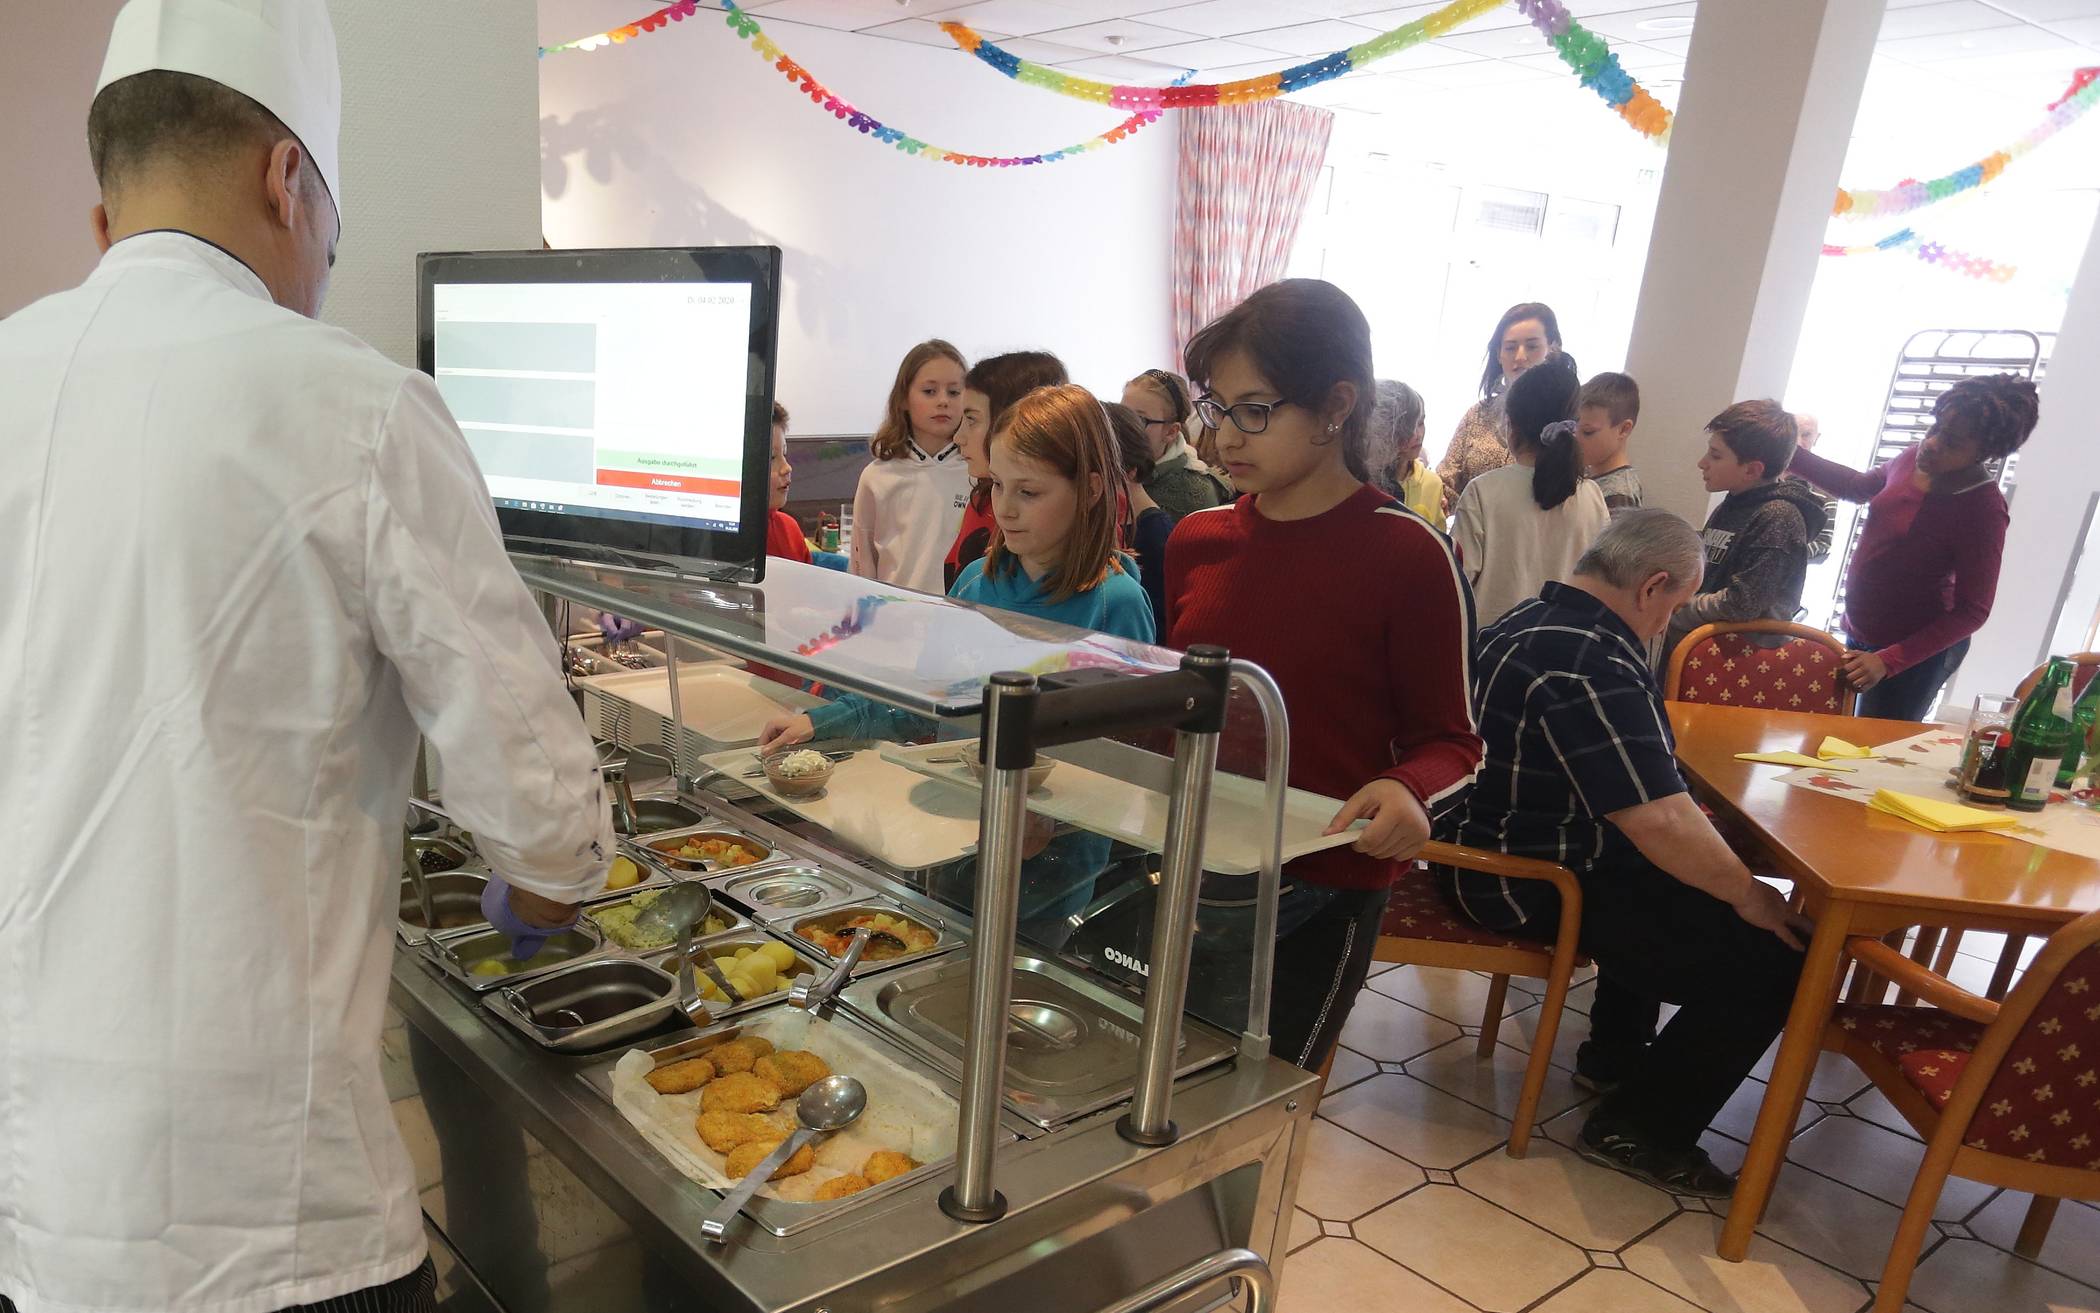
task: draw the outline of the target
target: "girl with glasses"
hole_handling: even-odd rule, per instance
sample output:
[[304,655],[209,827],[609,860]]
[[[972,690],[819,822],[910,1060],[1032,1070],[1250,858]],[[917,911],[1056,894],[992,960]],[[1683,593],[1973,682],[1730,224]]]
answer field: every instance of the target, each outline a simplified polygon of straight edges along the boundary
[[[1289,784],[1338,801],[1329,834],[1366,822],[1348,843],[1289,863],[1279,919],[1270,1025],[1275,1053],[1312,1071],[1325,1064],[1365,978],[1391,881],[1430,837],[1432,818],[1452,806],[1479,766],[1483,747],[1471,720],[1467,667],[1472,638],[1469,594],[1441,533],[1367,483],[1366,440],[1374,387],[1369,325],[1356,303],[1331,283],[1295,278],[1269,286],[1195,335],[1186,362],[1200,389],[1196,413],[1217,432],[1219,455],[1242,494],[1235,504],[1190,515],[1175,529],[1166,554],[1166,642],[1176,648],[1215,643],[1269,671],[1283,691],[1292,736]],[[1238,909],[1252,899],[1254,878],[1207,876],[1199,942],[1218,965],[1250,949],[1251,920]],[[1221,750],[1220,768],[1260,776],[1262,734],[1241,729],[1236,715]]]
[[1483,626],[1537,594],[1544,583],[1568,579],[1575,563],[1602,532],[1611,516],[1600,489],[1581,477],[1583,463],[1574,425],[1580,383],[1567,357],[1554,357],[1517,379],[1506,395],[1512,464],[1483,474],[1471,482],[1459,498],[1451,532]]
[[1152,474],[1144,481],[1145,490],[1173,522],[1190,513],[1220,505],[1232,499],[1231,487],[1204,463],[1186,439],[1186,425],[1193,413],[1193,402],[1186,380],[1166,370],[1151,369],[1131,380],[1124,389],[1122,403],[1134,411],[1143,427],[1151,453]]

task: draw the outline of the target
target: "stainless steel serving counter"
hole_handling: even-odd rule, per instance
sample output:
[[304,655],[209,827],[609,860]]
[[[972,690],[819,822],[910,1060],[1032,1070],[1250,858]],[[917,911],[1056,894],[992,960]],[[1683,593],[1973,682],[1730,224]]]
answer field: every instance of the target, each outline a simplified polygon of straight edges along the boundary
[[[822,1221],[785,1238],[743,1222],[724,1246],[703,1241],[699,1227],[720,1197],[679,1175],[582,1076],[610,1055],[571,1057],[543,1050],[505,1026],[415,946],[397,951],[391,991],[409,1061],[392,1065],[397,1104],[422,1114],[403,1132],[427,1145],[425,1213],[507,1313],[844,1312],[851,1310],[1093,1313],[1224,1251],[1244,1248],[1266,1258],[1282,1255],[1317,1084],[1314,1077],[1277,1060],[1236,1057],[1180,1080],[1173,1108],[1181,1138],[1163,1149],[1141,1148],[1116,1132],[1128,1099],[1049,1130],[1008,1112],[1012,1140],[997,1151],[998,1185],[1011,1210],[995,1224],[957,1223],[936,1204],[944,1172],[857,1206],[848,1200]],[[881,887],[889,882],[833,852],[709,798],[705,804],[745,830]],[[1217,1305],[1230,1291],[1217,1282],[1149,1307],[1179,1312]]]

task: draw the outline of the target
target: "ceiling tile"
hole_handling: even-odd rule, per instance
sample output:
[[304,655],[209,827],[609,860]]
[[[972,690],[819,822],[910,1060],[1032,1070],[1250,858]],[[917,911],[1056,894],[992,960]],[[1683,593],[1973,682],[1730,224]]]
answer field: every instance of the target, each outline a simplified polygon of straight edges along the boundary
[[1272,28],[1240,35],[1239,39],[1267,48],[1303,56],[1320,56],[1365,42],[1380,34],[1378,29],[1331,18],[1292,26]]
[[1687,36],[1664,36],[1650,38],[1642,44],[1653,50],[1673,55],[1679,58],[1687,58],[1691,39]]
[[1228,37],[1272,27],[1282,26],[1317,16],[1298,12],[1294,8],[1267,0],[1204,0],[1200,3],[1158,8],[1145,14],[1145,21],[1173,29],[1211,37]]
[[[932,19],[914,18],[861,29],[867,35],[950,49],[957,48],[951,38]],[[980,35],[996,40],[1004,40],[1007,34],[988,27],[975,27]]]
[[1943,0],[1937,3],[1886,12],[1879,34],[1879,41],[1884,42],[1914,37],[1963,32],[2018,24],[2020,20],[1977,0]]
[[942,5],[928,4],[913,11],[929,21],[956,20],[980,31],[998,31],[1013,35],[1024,35],[1057,28],[1069,27],[1082,20],[1068,10],[1044,0],[979,0],[979,3]]
[[1017,57],[1044,64],[1061,64],[1095,57],[1093,52],[1033,38],[1008,38],[1000,42],[1001,47]]
[[[1291,8],[1313,15],[1330,18],[1349,18],[1368,23],[1368,19],[1359,17],[1381,11],[1388,11],[1394,7],[1386,0],[1291,0]],[[1385,27],[1396,26],[1388,23]]]
[[893,21],[903,13],[892,6],[877,7],[864,0],[778,0],[764,8],[761,16],[769,23],[779,21],[802,23],[842,30],[854,30],[881,22]]
[[1501,57],[1519,57],[1550,49],[1546,38],[1528,25],[1484,31],[1462,29],[1438,38],[1444,44],[1486,56]]
[[1136,16],[1166,7],[1170,0],[1048,0],[1054,5],[1075,15],[1073,22],[1089,22]]
[[[2051,23],[2084,18],[2100,18],[2100,0],[1994,0],[1998,7],[2029,21]],[[1294,0],[1295,5],[1303,0]]]
[[[1388,31],[1445,8],[1446,4],[1428,3],[1385,8],[1353,16],[1352,21],[1375,27],[1382,31]],[[1526,21],[1515,8],[1505,7],[1493,11],[1465,25],[1460,31],[1476,32],[1501,28],[1529,26]]]
[[2087,46],[2100,50],[2100,17],[2055,21],[2050,24],[2051,30]]
[[1160,46],[1188,42],[1195,34],[1132,20],[1125,19],[1030,33],[1044,36],[1058,43],[1076,46],[1111,55],[1128,55]]
[[1207,82],[1225,83],[1261,76],[1291,66],[1296,57],[1285,55],[1277,55],[1264,60],[1229,66],[1207,67],[1202,70],[1202,81]]
[[1185,70],[1178,67],[1124,56],[1098,56],[1088,59],[1060,65],[1062,69],[1099,79],[1128,79],[1136,85],[1163,85]]
[[1924,63],[1986,55],[2060,50],[2071,54],[2065,65],[2066,75],[2078,56],[2079,46],[2034,26],[2016,25],[1989,29],[1881,41],[1876,47],[1881,53],[1911,62]]
[[1228,40],[1213,38],[1204,40],[1150,48],[1145,52],[1146,58],[1202,70],[1208,70],[1270,59],[1280,66],[1293,58],[1288,54]]
[[1672,3],[1623,10],[1582,19],[1583,25],[1614,43],[1621,41],[1645,42],[1660,38],[1689,36],[1696,13],[1696,5],[1691,3]]

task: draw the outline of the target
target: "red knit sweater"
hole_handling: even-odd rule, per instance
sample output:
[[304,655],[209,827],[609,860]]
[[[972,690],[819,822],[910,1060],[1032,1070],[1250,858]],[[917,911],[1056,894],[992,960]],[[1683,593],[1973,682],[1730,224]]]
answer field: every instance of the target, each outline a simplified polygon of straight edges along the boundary
[[797,561],[806,564],[812,563],[808,543],[798,523],[785,511],[777,510],[769,513],[768,528],[767,554]]
[[[1304,521],[1272,521],[1259,514],[1253,497],[1183,518],[1167,544],[1165,632],[1173,648],[1215,643],[1269,671],[1281,687],[1289,714],[1292,786],[1341,801],[1381,775],[1404,783],[1434,816],[1455,803],[1481,762],[1484,747],[1472,720],[1470,692],[1471,610],[1469,597],[1446,538],[1383,493],[1367,485],[1331,511]],[[1346,846],[1293,861],[1290,876],[1325,886],[1381,888],[1395,876],[1395,864],[1371,860]],[[1259,777],[1259,724],[1251,732],[1229,731],[1220,765],[1227,770]]]

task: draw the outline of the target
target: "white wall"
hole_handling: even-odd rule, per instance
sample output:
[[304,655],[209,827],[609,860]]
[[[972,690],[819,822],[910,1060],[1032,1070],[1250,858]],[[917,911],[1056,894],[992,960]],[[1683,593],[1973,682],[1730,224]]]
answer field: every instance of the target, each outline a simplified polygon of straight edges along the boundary
[[[346,224],[325,315],[406,364],[414,357],[413,256],[419,250],[538,245],[536,44],[532,12],[501,0],[455,0],[433,7],[402,0],[330,0],[346,88],[342,142]],[[0,58],[0,147],[0,229],[8,244],[0,265],[0,315],[82,280],[98,258],[86,216],[97,198],[85,144],[85,119],[118,0],[69,0],[65,5],[8,0]]]
[[79,283],[98,259],[88,215],[99,199],[86,148],[86,119],[106,40],[121,0],[69,0],[63,4],[4,0],[0,14],[0,139],[0,230],[7,246],[0,260],[0,317],[50,293]]
[[[779,392],[801,433],[868,433],[877,422],[898,361],[910,344],[932,335],[950,338],[970,358],[1037,346],[1059,353],[1078,382],[1117,394],[1126,378],[1169,361],[1169,260],[1174,194],[1174,127],[1171,117],[1123,143],[1054,165],[988,170],[925,162],[871,142],[820,111],[725,27],[720,12],[706,9],[663,32],[594,52],[549,55],[540,66],[545,232],[555,246],[774,244],[786,253]],[[919,46],[777,21],[766,34],[833,91],[897,128],[945,148],[989,155],[1029,154],[1073,144],[1113,126],[1117,113],[1012,82],[949,45]],[[565,41],[634,18],[633,0],[542,0],[541,39]]]
[[344,232],[324,319],[349,329],[401,363],[414,365],[415,295],[414,257],[418,251],[538,247],[540,238],[537,190],[537,45],[533,13],[509,0],[450,0],[436,5],[404,0],[329,0],[343,68],[345,110],[343,133]]

